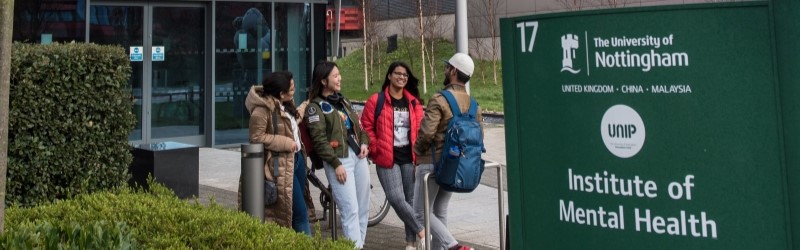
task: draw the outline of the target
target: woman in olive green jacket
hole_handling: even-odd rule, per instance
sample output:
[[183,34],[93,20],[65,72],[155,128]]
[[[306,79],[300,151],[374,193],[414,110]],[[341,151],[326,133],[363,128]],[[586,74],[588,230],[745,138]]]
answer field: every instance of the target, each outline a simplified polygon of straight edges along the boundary
[[357,248],[363,248],[367,228],[370,180],[370,175],[367,160],[369,138],[359,123],[359,116],[353,108],[348,100],[341,95],[341,76],[335,63],[329,62],[321,62],[314,66],[311,90],[309,94],[309,103],[306,109],[305,121],[307,122],[309,134],[313,142],[315,151],[322,159],[327,179],[331,186],[341,216],[343,231],[346,238],[354,241]]

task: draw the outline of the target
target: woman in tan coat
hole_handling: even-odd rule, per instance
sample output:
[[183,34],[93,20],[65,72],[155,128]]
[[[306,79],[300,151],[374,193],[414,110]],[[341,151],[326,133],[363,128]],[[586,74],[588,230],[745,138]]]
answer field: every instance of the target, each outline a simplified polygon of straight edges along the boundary
[[[311,235],[309,219],[313,217],[314,210],[306,177],[305,155],[302,150],[298,128],[298,123],[302,118],[293,103],[295,85],[290,72],[275,72],[266,76],[262,82],[262,86],[253,86],[246,99],[245,104],[251,115],[249,125],[249,137],[251,143],[263,143],[265,148],[265,178],[272,180],[277,179],[278,198],[276,203],[265,207],[265,217],[284,227],[291,227],[296,231]],[[273,164],[276,156],[279,168],[277,177],[273,176]],[[273,128],[273,111],[277,111],[277,126]]]

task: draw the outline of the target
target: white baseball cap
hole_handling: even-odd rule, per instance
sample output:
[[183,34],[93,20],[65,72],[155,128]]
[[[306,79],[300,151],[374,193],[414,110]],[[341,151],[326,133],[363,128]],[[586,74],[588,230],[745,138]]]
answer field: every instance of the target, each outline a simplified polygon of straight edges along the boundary
[[471,57],[466,54],[462,53],[455,53],[450,59],[445,62],[459,70],[461,72],[471,77],[474,71],[474,63]]

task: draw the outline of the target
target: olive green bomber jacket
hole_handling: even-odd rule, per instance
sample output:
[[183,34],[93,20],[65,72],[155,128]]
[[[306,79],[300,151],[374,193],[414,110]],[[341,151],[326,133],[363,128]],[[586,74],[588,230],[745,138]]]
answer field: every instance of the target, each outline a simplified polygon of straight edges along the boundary
[[[336,108],[327,101],[320,97],[316,97],[308,104],[304,118],[307,125],[309,134],[314,145],[313,146],[316,153],[321,159],[335,168],[342,164],[339,158],[348,157],[347,129],[343,120]],[[351,123],[360,145],[369,145],[369,140],[368,136],[359,123],[359,114],[352,107],[351,103],[345,97],[342,100],[344,108],[351,121]]]

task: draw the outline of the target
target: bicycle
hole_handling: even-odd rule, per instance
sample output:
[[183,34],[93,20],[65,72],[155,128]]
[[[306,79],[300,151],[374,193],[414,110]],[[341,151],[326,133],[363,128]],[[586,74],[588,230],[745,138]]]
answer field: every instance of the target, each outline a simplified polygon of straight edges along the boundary
[[[380,223],[387,215],[390,209],[389,203],[379,182],[375,184],[371,181],[370,188],[370,198],[368,227],[371,227]],[[315,174],[315,168],[307,168],[307,178],[309,182],[320,190],[319,201],[323,208],[323,216],[322,220],[329,220],[329,227],[333,228],[334,226],[331,220],[327,219],[335,217],[335,210],[332,206],[332,191],[330,185],[325,185]],[[372,177],[376,173],[371,173],[371,180],[378,179]],[[370,167],[375,167],[372,163]]]

